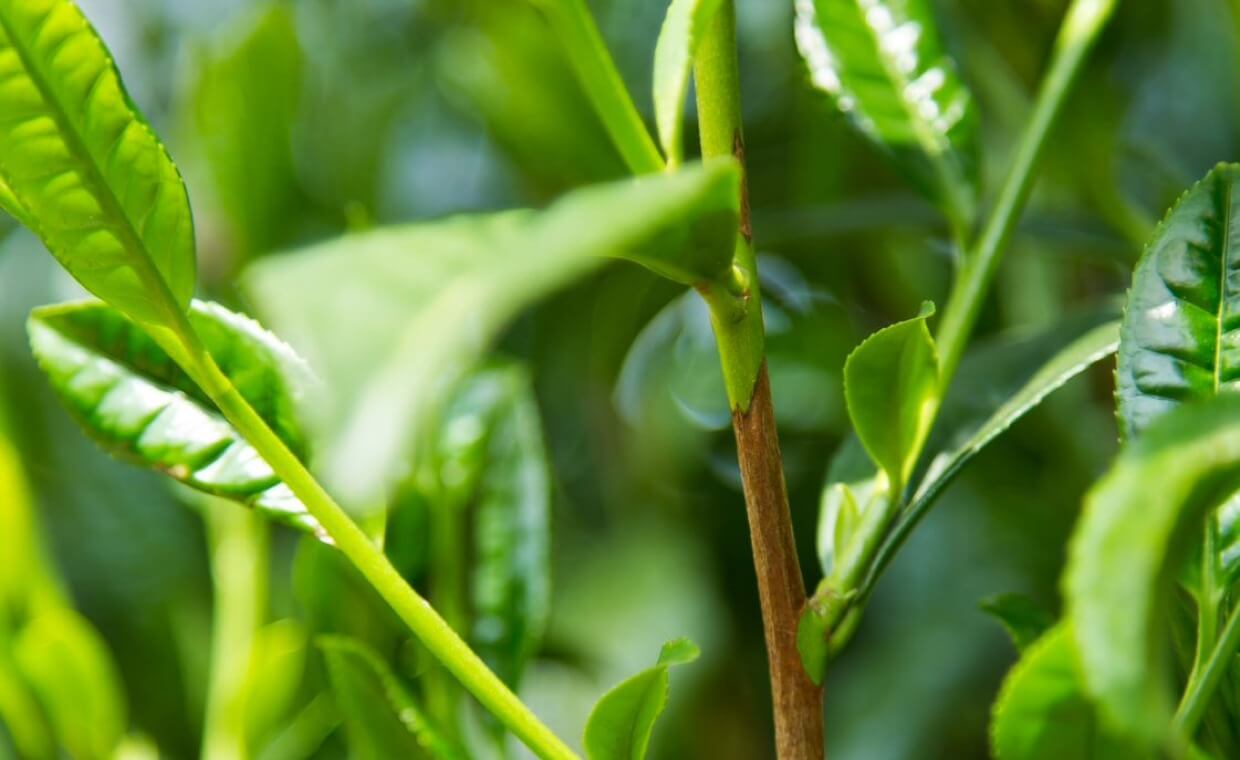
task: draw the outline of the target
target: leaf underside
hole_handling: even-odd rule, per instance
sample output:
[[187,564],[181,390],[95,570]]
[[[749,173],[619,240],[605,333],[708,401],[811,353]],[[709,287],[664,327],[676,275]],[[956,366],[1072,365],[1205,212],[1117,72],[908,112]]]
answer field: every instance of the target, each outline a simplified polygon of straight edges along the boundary
[[[318,524],[255,450],[230,426],[206,396],[147,333],[116,310],[96,301],[38,308],[27,323],[33,352],[56,392],[92,438],[109,451],[139,465],[155,468],[196,490],[242,503],[276,521],[323,536]],[[216,305],[194,302],[189,319],[217,363],[239,392],[298,456],[305,455],[305,444],[295,415],[299,397],[312,381],[303,362],[284,345],[252,321]]]
[[138,320],[167,324],[170,309],[188,309],[196,277],[193,225],[184,183],[166,151],[130,101],[105,46],[75,4],[61,0],[0,0],[0,178],[8,191],[0,191],[0,204],[29,224],[64,267],[91,292]]

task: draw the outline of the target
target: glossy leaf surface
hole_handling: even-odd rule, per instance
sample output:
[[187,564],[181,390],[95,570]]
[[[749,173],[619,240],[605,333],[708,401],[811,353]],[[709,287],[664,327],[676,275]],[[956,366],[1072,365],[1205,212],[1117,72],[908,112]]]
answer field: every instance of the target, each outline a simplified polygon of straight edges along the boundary
[[654,56],[654,84],[653,89],[657,132],[669,166],[678,165],[682,159],[683,107],[688,88],[694,52],[712,16],[719,8],[721,0],[672,0],[657,41]]
[[171,318],[170,310],[187,310],[196,278],[193,224],[186,192],[177,168],[127,96],[106,47],[74,3],[64,0],[2,0],[0,8],[0,176],[23,209],[34,230],[60,262],[85,288],[135,319],[166,325]]
[[385,662],[371,649],[360,641],[342,636],[321,636],[317,644],[323,652],[336,701],[344,719],[351,757],[363,760],[386,760],[390,758],[427,758],[431,760],[465,760],[466,755],[439,731]]
[[632,179],[575,192],[541,212],[512,212],[385,229],[343,238],[299,253],[262,262],[248,273],[247,284],[265,317],[323,374],[328,395],[316,408],[316,428],[326,438],[325,473],[328,483],[349,502],[367,505],[403,469],[411,443],[456,380],[515,316],[545,295],[598,268],[605,256],[630,258],[683,282],[724,275],[730,268],[738,202],[738,177],[735,163],[724,160],[670,174]]
[[925,322],[933,313],[933,306],[926,303],[917,317],[888,326],[868,337],[849,355],[844,368],[845,397],[856,434],[872,459],[886,474],[895,491],[907,484],[932,422],[938,401],[938,365],[934,342]]
[[1128,439],[1138,435],[1159,416],[1186,401],[1205,398],[1240,388],[1240,221],[1235,220],[1240,208],[1240,164],[1218,166],[1180,198],[1159,226],[1136,267],[1123,321],[1117,377],[1118,410],[1122,431]]
[[[250,506],[271,519],[302,529],[318,532],[317,522],[247,442],[228,424],[207,397],[181,369],[142,329],[113,308],[96,301],[38,308],[28,322],[32,350],[55,390],[86,431],[107,450],[143,466],[159,469],[187,486]],[[231,383],[293,451],[304,456],[306,446],[296,417],[299,398],[312,383],[307,366],[286,346],[252,320],[213,304],[194,302],[189,320]]]
[[1025,650],[1021,659],[1007,675],[993,709],[991,729],[992,749],[997,760],[1122,760],[1136,756],[1105,734],[1095,710],[1083,689],[1075,661],[1074,643],[1070,623],[1061,623],[1050,630]]
[[956,224],[967,224],[973,207],[972,158],[976,115],[971,95],[959,78],[954,62],[945,54],[928,0],[800,0],[796,2],[796,42],[815,86],[831,95],[837,107],[872,141],[892,154],[898,164],[937,199]]
[[1165,740],[1171,717],[1171,702],[1160,643],[1164,638],[1163,604],[1193,531],[1188,530],[1240,486],[1240,398],[1225,395],[1201,404],[1186,405],[1164,415],[1123,451],[1113,467],[1090,492],[1071,544],[1063,585],[1068,614],[1075,622],[1075,636],[1083,667],[1084,682],[1109,723],[1127,735],[1153,742]]
[[641,760],[646,757],[655,722],[666,706],[669,687],[668,671],[671,666],[691,662],[699,656],[700,652],[697,646],[687,639],[676,639],[664,645],[656,665],[620,683],[601,698],[592,711],[585,730],[585,748],[589,760]]

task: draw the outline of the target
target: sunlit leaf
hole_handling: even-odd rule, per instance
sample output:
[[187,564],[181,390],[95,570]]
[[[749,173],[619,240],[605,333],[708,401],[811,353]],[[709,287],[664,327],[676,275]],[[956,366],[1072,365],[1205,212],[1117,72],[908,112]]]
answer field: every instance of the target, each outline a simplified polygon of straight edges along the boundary
[[23,206],[0,176],[0,209],[8,214],[21,224],[29,226],[30,222]]
[[282,728],[287,721],[302,681],[307,659],[307,634],[302,624],[295,619],[283,619],[265,625],[255,632],[244,683],[239,690],[244,708],[244,724],[246,745],[254,753]]
[[1048,631],[1024,651],[1021,659],[1008,674],[993,709],[991,732],[992,749],[997,760],[1123,760],[1140,756],[1107,735],[1089,699],[1083,689],[1075,660],[1074,643],[1070,623],[1061,623]]
[[1166,673],[1161,609],[1195,524],[1240,486],[1240,398],[1227,394],[1200,404],[1186,405],[1165,414],[1123,451],[1113,467],[1090,492],[1072,541],[1064,581],[1067,614],[1075,621],[1075,634],[1087,689],[1110,723],[1125,734],[1155,742],[1164,740],[1170,727],[1171,701]]
[[1017,650],[1024,651],[1050,628],[1054,622],[1052,615],[1034,600],[1027,595],[1016,593],[1003,593],[986,598],[980,603],[980,608],[999,622],[1007,632]]
[[1162,221],[1136,267],[1123,321],[1117,376],[1118,412],[1124,436],[1135,437],[1160,415],[1186,401],[1205,398],[1240,388],[1240,328],[1235,321],[1240,314],[1240,282],[1233,274],[1240,265],[1240,236],[1235,225],[1240,206],[1240,164],[1219,165],[1181,197]]
[[320,636],[316,642],[323,652],[337,705],[343,716],[349,742],[350,756],[362,760],[387,760],[391,758],[427,758],[431,760],[465,760],[466,755],[437,729],[391,669],[374,651],[360,641],[342,636]]
[[965,226],[972,216],[974,200],[972,159],[976,116],[971,95],[958,76],[954,62],[945,53],[928,0],[796,0],[796,42],[815,86],[829,94],[837,105],[867,137],[892,154],[897,164],[936,198],[956,225]]
[[669,641],[663,648],[656,665],[624,681],[605,694],[594,707],[585,730],[585,748],[589,760],[642,760],[646,756],[655,722],[666,706],[669,688],[668,670],[671,666],[691,662],[699,656],[700,652],[697,646],[687,639]]
[[690,72],[696,47],[713,15],[719,8],[721,0],[672,0],[657,41],[654,56],[654,84],[653,89],[657,130],[661,144],[669,165],[678,165],[682,158],[683,107],[688,88]]
[[373,503],[383,487],[402,473],[410,445],[453,384],[513,317],[542,297],[597,268],[606,256],[630,258],[684,282],[724,275],[730,267],[738,204],[738,174],[731,160],[576,191],[542,212],[513,212],[387,229],[342,238],[299,253],[261,262],[248,273],[247,287],[272,325],[304,354],[324,377],[328,396],[314,407],[316,427],[325,438],[325,478],[347,502],[363,505]]
[[870,457],[886,474],[895,498],[899,498],[899,489],[909,481],[918,455],[929,431],[939,399],[937,353],[925,321],[933,314],[933,306],[926,303],[917,317],[885,327],[867,338],[849,355],[844,368],[845,397],[856,434]]
[[126,708],[119,676],[102,639],[84,619],[67,607],[49,606],[39,611],[14,641],[14,660],[48,716],[59,743],[74,757],[83,760],[108,760],[126,731]]
[[107,49],[75,4],[66,0],[3,0],[0,4],[0,130],[0,177],[20,204],[39,237],[67,270],[89,290],[136,320],[166,325],[173,317],[170,310],[187,310],[195,282],[194,230],[185,189],[175,165],[126,94]]
[[[300,529],[320,532],[316,521],[250,445],[224,419],[205,394],[142,329],[113,308],[95,301],[38,308],[27,323],[34,355],[60,397],[89,434],[107,450],[140,465],[158,469],[190,487],[250,506],[265,516]],[[189,320],[231,383],[294,452],[304,455],[305,446],[295,408],[311,382],[307,366],[285,345],[253,321],[214,304],[194,302]]]

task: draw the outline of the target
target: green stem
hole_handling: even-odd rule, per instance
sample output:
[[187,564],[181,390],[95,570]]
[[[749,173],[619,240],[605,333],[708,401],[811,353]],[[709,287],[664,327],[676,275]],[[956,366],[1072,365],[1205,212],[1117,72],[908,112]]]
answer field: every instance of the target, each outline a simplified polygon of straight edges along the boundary
[[949,384],[959,363],[999,263],[1028,199],[1047,140],[1089,53],[1115,7],[1117,0],[1073,0],[1059,33],[1049,70],[1041,86],[1030,121],[1023,134],[994,206],[977,242],[965,256],[939,327],[937,341],[939,350],[942,388]]
[[1215,692],[1228,671],[1240,645],[1240,605],[1235,605],[1230,614],[1221,636],[1199,669],[1195,666],[1174,719],[1174,726],[1178,735],[1188,741],[1195,733]]
[[364,533],[246,401],[219,368],[186,321],[177,332],[185,353],[185,368],[233,426],[249,442],[320,523],[339,551],[354,565],[413,632],[430,653],[446,667],[479,702],[541,759],[548,760],[576,760],[577,756],[520,701],[418,593],[409,586],[379,548]]
[[267,602],[267,558],[268,534],[262,518],[250,512],[231,509],[206,509],[203,513],[209,539],[214,601],[210,672],[203,742],[203,757],[241,760],[249,755],[245,740],[245,718],[244,689],[253,653],[254,635],[263,621]]
[[535,4],[542,9],[556,37],[562,46],[583,90],[630,170],[636,174],[654,173],[663,170],[664,162],[621,77],[584,0],[534,0]]

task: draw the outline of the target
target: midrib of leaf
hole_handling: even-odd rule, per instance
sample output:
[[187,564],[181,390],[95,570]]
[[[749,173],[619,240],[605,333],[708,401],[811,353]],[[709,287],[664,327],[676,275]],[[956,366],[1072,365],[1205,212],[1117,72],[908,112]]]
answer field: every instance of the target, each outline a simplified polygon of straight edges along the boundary
[[[22,63],[25,74],[35,86],[48,107],[49,115],[57,125],[58,137],[67,144],[80,165],[80,170],[87,174],[92,182],[93,196],[100,201],[105,217],[110,216],[118,221],[117,229],[123,245],[130,251],[133,267],[148,289],[155,293],[168,314],[170,324],[179,334],[187,329],[186,321],[162,275],[154,265],[153,259],[129,217],[96,163],[94,157],[68,122],[63,105],[50,86],[26,45],[16,34],[7,13],[0,11],[0,27],[12,48]],[[110,69],[115,73],[114,64],[101,43],[101,52],[108,60],[87,90],[86,101],[93,97],[97,86]],[[30,38],[35,41],[56,12],[54,6],[32,31]],[[94,30],[88,26],[83,29],[71,32],[57,44],[62,46],[82,34],[95,35]],[[127,126],[122,126],[113,146],[124,138]]]

